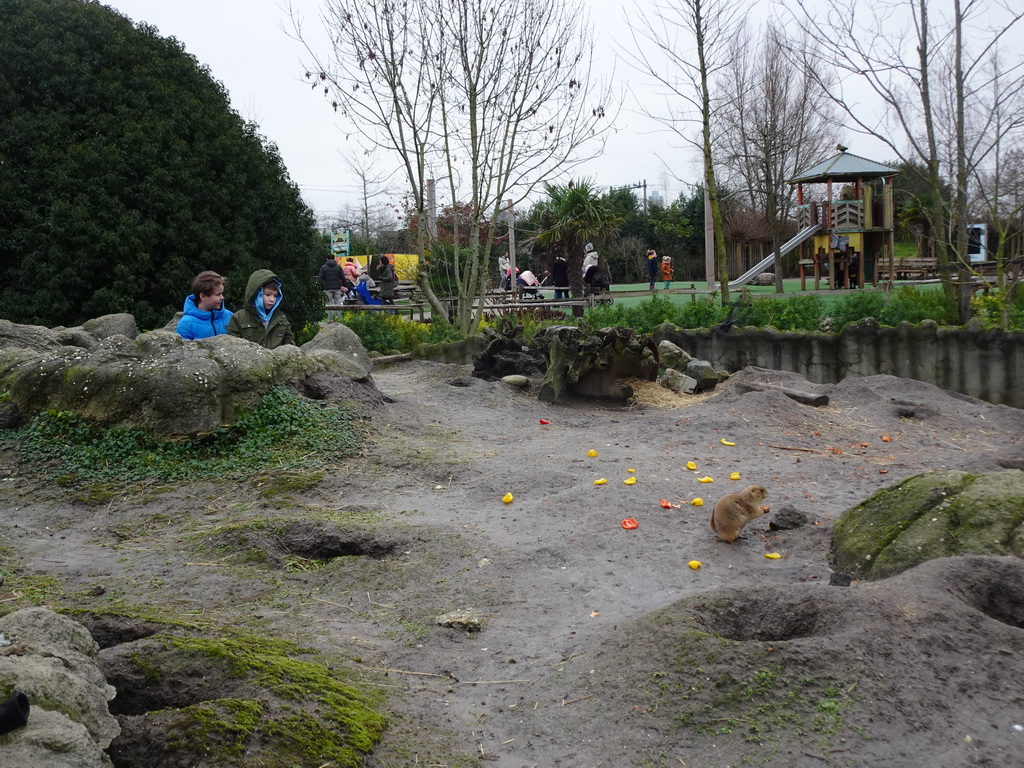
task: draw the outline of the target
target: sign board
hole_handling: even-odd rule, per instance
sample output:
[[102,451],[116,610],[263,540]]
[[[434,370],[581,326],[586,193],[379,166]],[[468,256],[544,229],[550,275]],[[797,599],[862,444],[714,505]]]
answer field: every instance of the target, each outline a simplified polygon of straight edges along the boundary
[[967,249],[969,262],[974,263],[987,261],[987,223],[978,223],[968,226],[968,245]]
[[332,230],[331,235],[331,244],[330,246],[332,255],[336,258],[349,256],[351,236],[350,230],[346,228],[345,230]]

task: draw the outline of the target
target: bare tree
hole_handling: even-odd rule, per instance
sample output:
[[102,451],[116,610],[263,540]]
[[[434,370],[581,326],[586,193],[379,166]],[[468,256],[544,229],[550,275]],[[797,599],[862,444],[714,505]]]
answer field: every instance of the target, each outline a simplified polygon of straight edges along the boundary
[[[477,326],[482,310],[471,299],[483,296],[490,250],[497,232],[498,213],[507,200],[520,203],[542,182],[589,158],[585,147],[604,132],[608,92],[598,92],[591,74],[591,34],[580,6],[570,0],[507,0],[501,3],[464,0],[327,0],[325,16],[334,46],[331,56],[311,67],[310,76],[322,85],[356,130],[401,159],[419,221],[426,222],[428,176],[446,177],[452,202],[468,201],[476,222],[492,222],[481,238],[479,227],[470,226],[467,266],[458,273],[460,329],[468,332]],[[420,253],[429,257],[429,242],[423,232]],[[427,290],[425,257],[421,261],[421,285]],[[442,312],[439,301],[428,291],[435,312]]]
[[[663,124],[683,140],[698,147],[702,157],[704,181],[714,225],[714,246],[716,270],[723,303],[729,302],[728,267],[718,183],[715,166],[717,145],[712,132],[714,116],[722,103],[722,95],[712,99],[711,82],[728,60],[729,43],[737,28],[739,16],[745,6],[737,0],[679,0],[675,2],[655,2],[650,12],[628,22],[636,48],[625,56],[642,72],[656,81],[665,91],[666,102],[660,109],[645,107],[646,116]],[[693,45],[692,51],[680,38]],[[694,136],[694,126],[699,126],[699,132]]]
[[1001,312],[1001,324],[1004,329],[1008,327],[1008,305],[1012,300],[1017,285],[1007,285],[1004,264],[1011,256],[1009,249],[1013,242],[1019,250],[1024,209],[1024,96],[1019,77],[1004,77],[1001,60],[996,50],[989,61],[989,78],[984,88],[972,92],[971,107],[967,112],[965,138],[968,144],[980,157],[970,168],[975,203],[972,207],[989,226],[990,236],[995,240],[995,248],[991,250],[996,269],[996,283]]
[[389,194],[388,184],[392,175],[379,172],[380,165],[373,151],[358,151],[347,153],[344,157],[347,168],[356,179],[359,187],[358,205],[344,207],[343,213],[348,221],[354,223],[358,234],[364,242],[370,243],[378,232],[384,229],[394,229],[396,225],[395,217],[387,202],[381,199]]
[[786,54],[794,45],[777,25],[768,23],[757,43],[746,28],[732,40],[729,61],[716,78],[716,89],[730,97],[716,115],[716,132],[719,137],[719,156],[725,176],[730,186],[741,189],[754,209],[764,211],[775,255],[776,292],[783,293],[781,247],[785,223],[793,218],[794,190],[786,181],[821,157],[822,149],[834,145],[838,137],[834,107],[825,90],[829,74],[807,72],[805,67],[796,66]]
[[[960,266],[962,279],[966,270],[966,218],[970,169],[980,158],[970,150],[970,136],[967,126],[971,96],[985,80],[984,64],[1001,41],[1024,17],[1024,13],[999,0],[952,0],[952,14],[935,18],[931,13],[934,0],[783,0],[799,10],[793,14],[804,28],[808,44],[801,51],[802,59],[836,69],[840,76],[838,86],[829,93],[844,113],[848,127],[884,142],[908,168],[924,168],[930,196],[930,229],[937,239],[933,245],[941,266]],[[865,86],[882,104],[882,115],[858,102],[849,86]],[[965,313],[969,296],[964,278],[960,312]],[[947,180],[954,191],[952,200],[944,193]],[[970,44],[965,43],[964,33],[970,31]]]
[[471,314],[472,298],[483,294],[500,211],[526,199],[540,183],[566,171],[590,156],[582,153],[585,144],[603,131],[608,93],[596,94],[592,85],[592,37],[578,4],[564,0],[510,0],[500,3],[485,3],[480,0],[435,0],[435,15],[451,53],[440,92],[447,174],[453,201],[463,192],[470,205],[474,220],[491,222],[481,238],[481,228],[470,226],[466,274],[459,275],[459,327],[466,331],[477,325],[481,313]]

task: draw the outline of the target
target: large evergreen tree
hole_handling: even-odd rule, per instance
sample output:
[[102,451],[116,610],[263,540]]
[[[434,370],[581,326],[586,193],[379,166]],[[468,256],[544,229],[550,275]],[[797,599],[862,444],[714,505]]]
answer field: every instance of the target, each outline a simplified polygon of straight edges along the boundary
[[207,268],[228,276],[228,307],[239,308],[248,274],[258,267],[272,268],[285,280],[286,311],[297,328],[321,313],[321,295],[312,278],[324,255],[315,235],[313,216],[288,176],[276,148],[231,109],[224,88],[173,38],[161,38],[152,27],[134,24],[110,8],[88,0],[4,0],[0,5],[0,317],[24,323],[71,325],[108,312],[131,312],[143,328],[161,327],[181,305],[195,274]]

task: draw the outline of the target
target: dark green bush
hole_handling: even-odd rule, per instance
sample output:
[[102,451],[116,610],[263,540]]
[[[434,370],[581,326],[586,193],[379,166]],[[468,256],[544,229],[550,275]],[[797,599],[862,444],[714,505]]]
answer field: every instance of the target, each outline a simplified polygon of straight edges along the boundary
[[940,325],[950,326],[957,325],[959,316],[955,299],[948,297],[943,290],[920,289],[914,286],[900,286],[894,291],[889,304],[877,319],[883,325],[894,325],[904,321],[917,324],[924,320],[932,320]]
[[401,341],[399,334],[387,324],[382,312],[373,312],[353,311],[345,313],[342,321],[359,336],[364,348],[368,351],[375,351],[385,354],[400,349]]
[[692,303],[678,304],[654,295],[650,300],[645,300],[634,306],[615,305],[601,305],[587,312],[581,324],[583,328],[594,329],[618,325],[632,328],[639,333],[651,333],[660,324],[670,322],[682,328],[695,328],[710,327],[724,320],[729,310],[720,306],[710,299],[701,299]]
[[798,295],[788,298],[762,298],[754,300],[751,305],[742,311],[740,321],[742,325],[752,325],[760,327],[772,327],[780,331],[802,330],[809,331],[820,330],[825,306],[818,295]]
[[880,292],[856,291],[845,295],[836,302],[829,313],[831,317],[830,329],[836,332],[841,331],[846,324],[856,322],[869,317],[877,319],[883,315],[885,308],[885,295]]

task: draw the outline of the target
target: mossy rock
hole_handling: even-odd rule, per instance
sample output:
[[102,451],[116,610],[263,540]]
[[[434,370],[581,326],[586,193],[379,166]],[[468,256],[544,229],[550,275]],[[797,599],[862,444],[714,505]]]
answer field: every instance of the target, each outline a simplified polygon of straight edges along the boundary
[[1016,469],[975,475],[957,471],[931,472],[911,477],[892,487],[880,490],[858,505],[844,512],[837,523],[832,540],[832,557],[835,570],[866,579],[886,578],[929,559],[966,554],[1013,555],[1024,559],[1024,472]]

